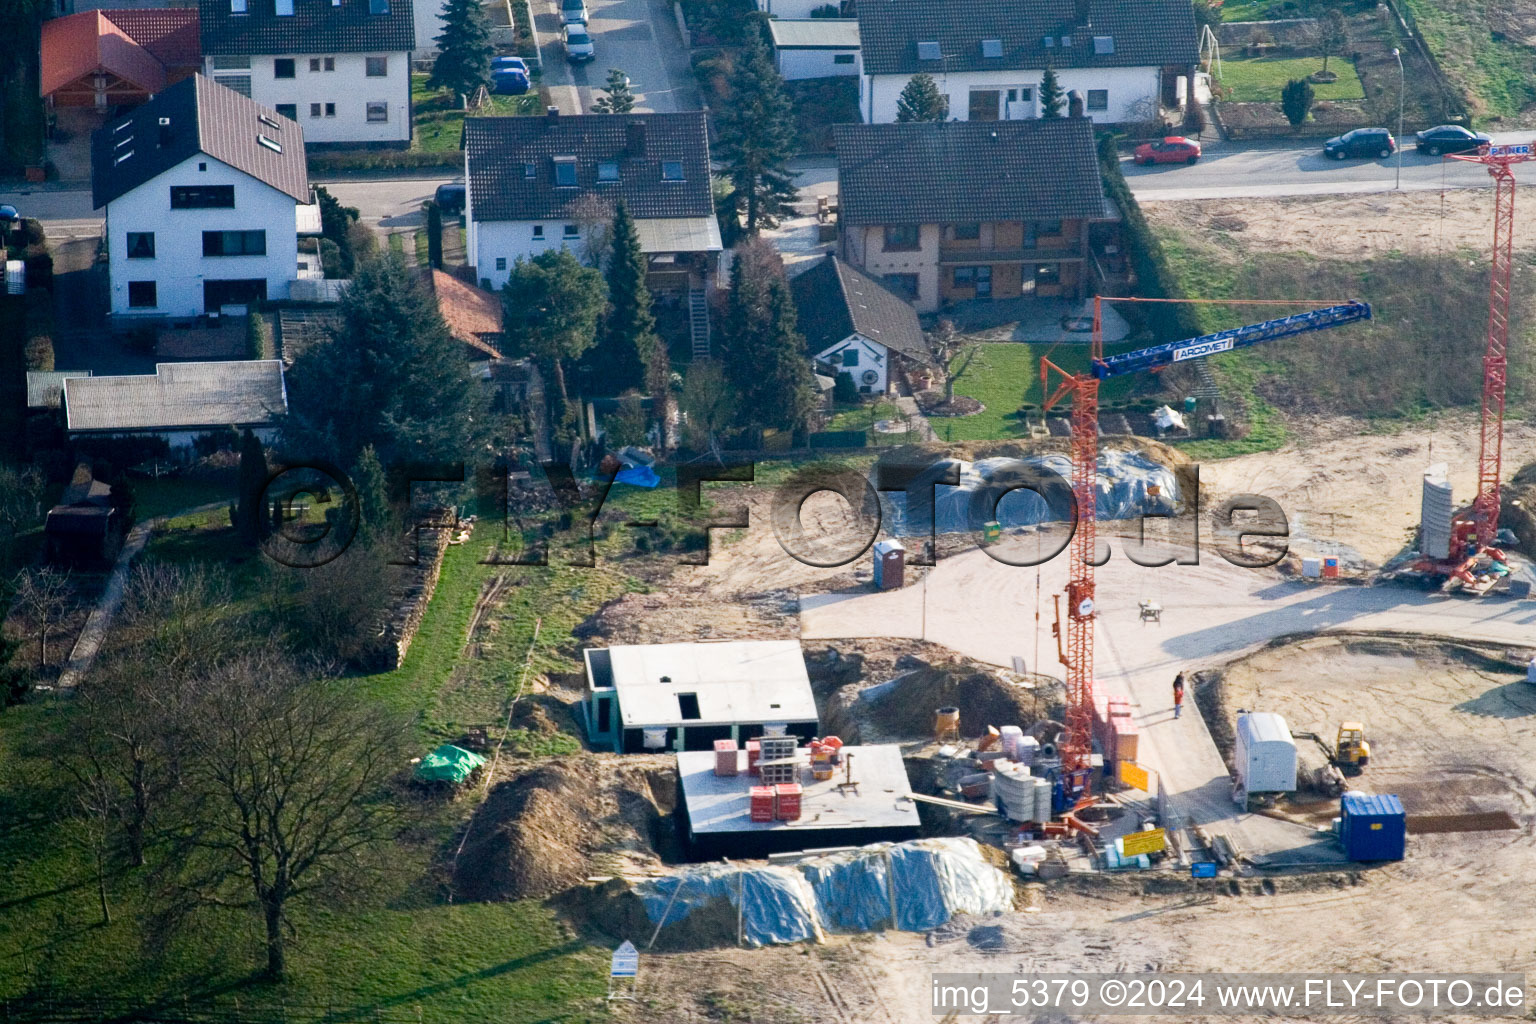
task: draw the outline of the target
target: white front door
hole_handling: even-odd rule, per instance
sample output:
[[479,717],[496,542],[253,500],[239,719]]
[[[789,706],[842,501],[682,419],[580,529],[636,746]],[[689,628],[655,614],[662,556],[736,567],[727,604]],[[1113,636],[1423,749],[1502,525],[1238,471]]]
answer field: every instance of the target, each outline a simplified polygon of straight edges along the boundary
[[1005,118],[1010,120],[1035,118],[1034,88],[1030,86],[1021,86],[1007,89],[1005,98],[1006,108]]

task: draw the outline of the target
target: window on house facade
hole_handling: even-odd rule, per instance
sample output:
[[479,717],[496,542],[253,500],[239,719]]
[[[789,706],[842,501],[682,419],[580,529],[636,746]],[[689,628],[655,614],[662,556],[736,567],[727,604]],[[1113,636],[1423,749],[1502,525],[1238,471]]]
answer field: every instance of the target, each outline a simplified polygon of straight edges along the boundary
[[977,297],[991,297],[992,268],[990,265],[955,267],[952,272],[952,284],[958,288],[973,288]]
[[273,70],[274,78],[281,79],[291,79],[296,77],[296,67],[294,58],[276,58],[273,62]]
[[215,55],[212,59],[213,71],[234,70],[245,70],[250,68],[250,59],[248,55]]
[[128,232],[126,240],[126,258],[131,259],[151,259],[155,257],[155,236],[153,232]]
[[684,170],[682,162],[678,161],[664,161],[662,165],[662,181],[680,181],[684,180]]
[[1059,219],[1054,220],[1044,220],[1035,222],[1034,227],[1036,236],[1060,236],[1063,232],[1063,222]]
[[847,367],[857,367],[859,364],[860,352],[855,348],[851,347],[842,350],[842,366]]
[[335,58],[331,56],[327,56],[323,58],[323,69],[327,72],[333,72],[335,69]]
[[506,257],[495,257],[495,270],[502,271],[507,269],[507,261]]
[[320,58],[309,58],[309,71],[313,73],[321,71],[321,63]]
[[563,236],[568,239],[579,237],[579,226],[575,224],[565,224],[563,230]]
[[286,104],[277,104],[273,107],[278,114],[292,120],[297,120],[297,104],[291,103]]
[[322,116],[322,104],[317,102],[310,104],[309,109],[310,113],[310,117],[315,118]]
[[542,240],[544,237],[544,226],[541,224],[536,224],[532,226],[532,238],[536,240]]
[[366,105],[366,120],[369,122],[388,122],[388,103],[384,101],[369,101]]
[[1000,90],[972,90],[969,94],[969,106],[968,115],[970,121],[994,121],[999,119]]
[[555,186],[560,187],[577,187],[578,183],[577,174],[577,169],[574,157],[556,157],[554,163]]
[[834,54],[833,58],[834,64],[841,65],[852,65],[855,61],[855,54]]
[[1106,89],[1089,89],[1086,94],[1086,110],[1091,111],[1108,111],[1108,93]]
[[917,274],[887,274],[882,277],[882,282],[894,293],[910,301],[915,301],[919,294],[919,278]]
[[234,187],[230,185],[216,185],[214,186],[171,186],[170,191],[170,207],[174,209],[234,208]]
[[886,225],[884,229],[883,249],[888,252],[897,251],[914,251],[920,248],[920,240],[919,227],[915,225]]
[[388,77],[388,58],[383,56],[365,58],[365,77]]
[[204,257],[266,255],[266,233],[263,229],[249,231],[206,231],[202,233]]
[[1036,265],[1034,278],[1036,285],[1054,285],[1060,283],[1060,265],[1053,263]]
[[157,286],[155,281],[129,281],[128,286],[128,303],[131,308],[153,308],[157,306]]
[[617,182],[619,179],[619,166],[617,162],[607,161],[597,163],[597,180],[600,182]]
[[953,224],[952,232],[954,240],[979,240],[981,227],[980,222]]
[[336,104],[333,102],[326,102],[324,105],[324,115],[327,117],[332,117],[336,116]]
[[249,98],[251,94],[251,75],[219,75],[214,78],[215,82]]

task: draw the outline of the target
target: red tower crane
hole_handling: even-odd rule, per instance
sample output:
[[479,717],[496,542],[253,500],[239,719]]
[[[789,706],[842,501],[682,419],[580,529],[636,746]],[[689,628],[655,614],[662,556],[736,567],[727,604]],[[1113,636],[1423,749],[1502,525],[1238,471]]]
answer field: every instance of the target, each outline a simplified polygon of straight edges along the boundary
[[[1522,144],[1485,146],[1472,153],[1452,154],[1449,158],[1483,164],[1496,185],[1488,319],[1483,379],[1478,488],[1470,513],[1479,548],[1493,547],[1500,513],[1501,464],[1507,366],[1515,187],[1512,165],[1536,159],[1531,142]],[[1453,529],[1453,536],[1459,536],[1466,528],[1466,519],[1461,519],[1462,530]]]
[[[1095,296],[1090,374],[1073,374],[1042,357],[1041,378],[1046,399],[1043,408],[1048,410],[1070,395],[1072,399],[1071,442],[1072,487],[1076,504],[1076,521],[1070,549],[1066,634],[1062,656],[1066,671],[1065,729],[1058,747],[1062,758],[1060,802],[1068,811],[1091,793],[1091,772],[1095,621],[1096,482],[1098,447],[1098,389],[1101,380],[1131,372],[1160,370],[1171,364],[1371,318],[1372,312],[1367,303],[1353,301],[1190,339],[1172,342],[1106,358],[1102,348],[1102,297]],[[1296,305],[1285,300],[1205,300],[1109,298],[1120,302],[1182,302],[1237,305]],[[1052,373],[1062,378],[1054,391],[1050,389]]]

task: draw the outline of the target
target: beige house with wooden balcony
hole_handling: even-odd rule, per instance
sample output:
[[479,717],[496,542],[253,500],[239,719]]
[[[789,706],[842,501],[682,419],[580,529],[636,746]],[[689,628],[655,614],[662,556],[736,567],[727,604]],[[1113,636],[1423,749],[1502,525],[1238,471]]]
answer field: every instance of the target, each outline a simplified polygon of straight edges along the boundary
[[1003,122],[952,122],[838,126],[840,256],[910,300],[920,312],[931,312],[958,301],[1031,297],[1083,298],[1104,274],[1105,258],[1115,256],[1118,213],[1103,193],[1090,121],[1081,118]]

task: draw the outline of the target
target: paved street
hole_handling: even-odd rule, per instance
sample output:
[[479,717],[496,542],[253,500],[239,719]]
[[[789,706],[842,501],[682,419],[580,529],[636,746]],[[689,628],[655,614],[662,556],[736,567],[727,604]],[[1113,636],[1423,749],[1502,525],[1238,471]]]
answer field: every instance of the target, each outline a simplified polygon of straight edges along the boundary
[[[1397,158],[1335,161],[1322,156],[1322,139],[1296,143],[1226,143],[1219,140],[1202,140],[1203,156],[1195,166],[1171,165],[1135,166],[1128,157],[1122,159],[1122,170],[1139,201],[1335,194],[1391,190],[1395,186]],[[1489,175],[1481,167],[1454,160],[1420,155],[1414,150],[1411,132],[1402,158],[1402,186],[1404,190],[1431,190],[1443,187],[1486,187]],[[1532,141],[1536,132],[1492,133],[1497,143]]]
[[[1172,719],[1170,683],[1177,671],[1213,667],[1278,637],[1334,631],[1407,633],[1491,641],[1518,647],[1532,647],[1536,610],[1529,602],[1460,599],[1396,587],[1363,587],[1286,582],[1269,570],[1236,569],[1209,548],[1200,552],[1200,565],[1147,568],[1130,563],[1119,540],[1111,538],[1113,556],[1097,573],[1098,619],[1095,670],[1098,685],[1129,695],[1141,735],[1141,760],[1158,772],[1184,819],[1231,833],[1252,853],[1285,851],[1284,859],[1322,857],[1326,851],[1306,830],[1257,815],[1239,814],[1232,800],[1227,770],[1200,714]],[[922,584],[891,591],[802,596],[800,633],[805,640],[862,637],[926,638],[982,661],[1009,667],[1015,654],[1040,671],[1059,674],[1047,595],[1042,621],[1035,619],[1036,571],[1004,565],[978,549],[940,561]],[[1064,590],[1067,560],[1063,554],[1042,566],[1039,594],[1049,595]],[[1154,599],[1164,607],[1160,626],[1138,621],[1138,601]]]
[[668,112],[698,109],[700,105],[682,39],[670,5],[662,0],[588,0],[589,32],[594,43],[595,59],[588,64],[572,66],[566,61],[561,41],[561,22],[555,0],[533,0],[534,17],[544,69],[544,82],[550,89],[552,102],[565,114],[588,112],[606,80],[609,68],[618,68],[630,76],[632,90],[637,94],[637,111]]

